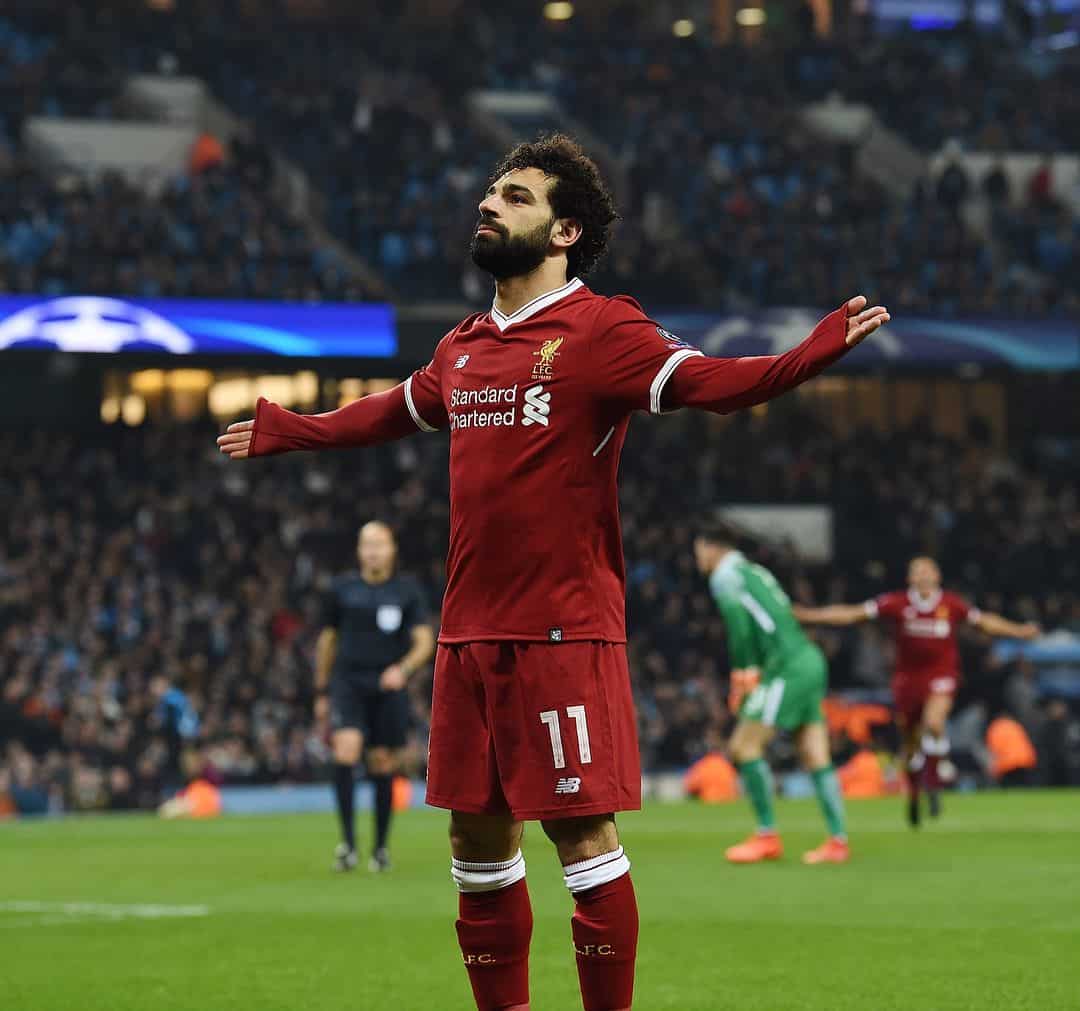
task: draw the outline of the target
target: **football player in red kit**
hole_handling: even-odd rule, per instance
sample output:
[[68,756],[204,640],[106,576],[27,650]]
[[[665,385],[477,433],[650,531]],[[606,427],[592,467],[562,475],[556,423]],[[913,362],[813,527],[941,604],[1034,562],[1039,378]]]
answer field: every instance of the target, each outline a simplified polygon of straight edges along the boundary
[[616,833],[615,812],[640,807],[640,771],[635,718],[626,657],[624,569],[617,501],[616,473],[630,415],[694,407],[724,413],[769,400],[815,375],[889,320],[887,311],[857,296],[823,319],[803,343],[778,357],[711,359],[660,327],[631,298],[594,295],[581,280],[603,253],[615,215],[613,200],[595,165],[572,140],[558,135],[515,148],[495,171],[481,203],[470,250],[475,263],[495,278],[492,308],[469,316],[440,341],[430,363],[397,387],[319,416],[300,416],[260,398],[254,420],[231,425],[218,444],[234,460],[295,450],[364,446],[440,429],[450,431],[450,545],[432,704],[427,801],[450,810],[452,875],[460,893],[457,933],[478,1009],[528,1009],[528,961],[532,915],[520,845],[523,821],[538,820],[556,848],[575,907],[571,923],[583,1003],[587,1011],[620,1011],[631,1006],[639,920],[627,857]]
[[920,821],[920,789],[924,785],[930,797],[932,815],[938,812],[940,786],[953,778],[946,724],[961,678],[956,632],[959,625],[966,621],[989,635],[1031,639],[1039,634],[1038,625],[1017,623],[976,608],[957,595],[942,589],[940,568],[930,557],[916,557],[909,563],[907,591],[888,592],[862,604],[793,609],[796,617],[806,624],[848,625],[881,617],[893,625],[896,647],[895,670],[892,685],[896,717],[901,733],[903,758],[908,772],[908,820],[915,827]]

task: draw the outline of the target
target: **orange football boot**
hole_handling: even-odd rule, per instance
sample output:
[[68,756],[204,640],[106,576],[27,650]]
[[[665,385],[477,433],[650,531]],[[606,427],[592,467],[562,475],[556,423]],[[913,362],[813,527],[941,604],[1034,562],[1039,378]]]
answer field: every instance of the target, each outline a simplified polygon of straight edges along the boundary
[[835,837],[830,837],[821,846],[805,853],[802,858],[803,864],[814,865],[826,863],[846,863],[850,858],[850,850],[847,840]]
[[783,848],[781,840],[778,834],[774,832],[768,833],[757,833],[741,843],[727,849],[725,855],[729,862],[741,864],[755,863],[770,860],[779,860],[783,855]]

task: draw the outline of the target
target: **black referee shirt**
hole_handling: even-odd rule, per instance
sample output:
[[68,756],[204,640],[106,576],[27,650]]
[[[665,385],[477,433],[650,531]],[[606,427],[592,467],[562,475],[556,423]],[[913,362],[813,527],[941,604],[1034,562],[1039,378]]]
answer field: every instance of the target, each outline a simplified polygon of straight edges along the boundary
[[385,668],[401,659],[412,646],[411,629],[429,622],[429,611],[421,586],[411,577],[396,574],[386,581],[378,584],[369,583],[356,571],[337,577],[324,602],[323,624],[338,629],[338,641],[333,676],[377,684],[379,676]]

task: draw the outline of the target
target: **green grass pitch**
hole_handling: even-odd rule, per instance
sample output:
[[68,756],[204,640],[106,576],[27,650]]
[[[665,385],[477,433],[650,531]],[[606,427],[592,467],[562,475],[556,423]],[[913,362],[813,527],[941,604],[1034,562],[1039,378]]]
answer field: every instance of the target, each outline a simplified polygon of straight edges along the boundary
[[[915,834],[905,828],[898,799],[850,803],[854,861],[845,867],[803,868],[797,857],[822,836],[813,802],[782,802],[779,810],[788,856],[781,864],[731,868],[722,861],[722,847],[743,836],[749,819],[743,806],[655,805],[620,820],[641,906],[642,930],[635,1009],[758,1011],[959,1011],[1080,1009],[1080,793],[1025,792],[948,797],[944,819]],[[335,834],[332,816],[240,817],[205,823],[167,823],[144,817],[86,818],[0,825],[0,1007],[12,1011],[423,1011],[473,1008],[451,925],[456,909],[441,813],[415,810],[397,820],[392,874],[335,876],[328,870]],[[531,827],[525,845],[536,920],[532,960],[533,1007],[539,1011],[568,1011],[579,1007],[569,933],[570,904],[550,845]]]

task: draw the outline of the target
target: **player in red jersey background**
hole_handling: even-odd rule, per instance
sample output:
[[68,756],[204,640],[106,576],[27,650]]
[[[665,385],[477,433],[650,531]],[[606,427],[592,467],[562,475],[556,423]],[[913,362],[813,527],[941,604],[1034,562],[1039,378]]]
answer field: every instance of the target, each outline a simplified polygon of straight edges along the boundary
[[493,307],[466,319],[440,341],[429,364],[396,388],[323,415],[300,416],[260,399],[254,420],[233,424],[218,441],[222,452],[235,459],[306,449],[370,445],[440,428],[450,430],[450,545],[432,704],[427,801],[451,810],[452,875],[460,893],[457,932],[478,1009],[528,1009],[528,960],[532,915],[520,845],[523,820],[539,820],[556,847],[575,906],[571,926],[585,1011],[621,1011],[631,1006],[639,921],[629,866],[615,827],[615,812],[640,806],[640,766],[625,643],[625,578],[617,500],[618,463],[630,416],[637,410],[654,414],[689,406],[725,413],[766,401],[812,377],[890,319],[859,296],[826,317],[803,343],[781,356],[738,359],[711,359],[655,324],[631,298],[595,295],[580,281],[605,250],[616,208],[595,164],[568,138],[557,136],[517,147],[496,170],[481,204],[471,250],[474,261],[496,279]]
[[901,733],[903,758],[908,772],[908,816],[912,826],[919,823],[921,786],[930,793],[933,814],[937,812],[940,785],[953,777],[946,726],[962,676],[956,634],[959,626],[966,622],[990,635],[1030,639],[1040,634],[1038,625],[1015,623],[993,613],[981,611],[956,594],[943,590],[940,568],[930,557],[916,557],[909,563],[907,591],[888,592],[861,604],[810,608],[796,607],[793,612],[800,621],[811,624],[848,625],[881,617],[892,624],[895,638],[895,669],[892,684],[896,717]]

